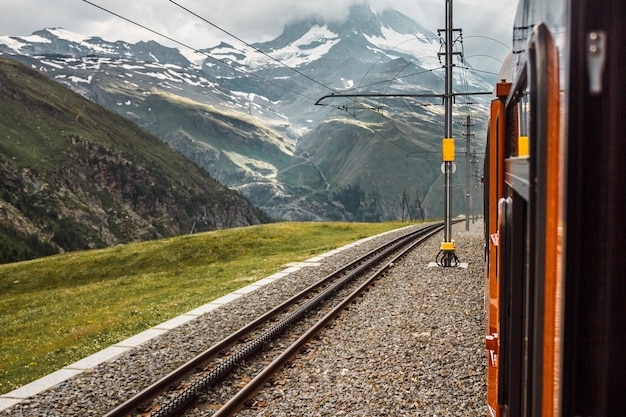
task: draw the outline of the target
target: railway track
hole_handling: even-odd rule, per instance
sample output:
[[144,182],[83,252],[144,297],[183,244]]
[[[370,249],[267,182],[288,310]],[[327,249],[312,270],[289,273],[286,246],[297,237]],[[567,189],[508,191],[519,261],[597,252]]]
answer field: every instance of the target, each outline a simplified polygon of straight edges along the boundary
[[442,229],[443,224],[434,224],[400,237],[379,247],[330,274],[225,338],[136,395],[107,413],[104,417],[139,416],[161,417],[182,416],[188,408],[202,409],[215,416],[229,416],[240,410],[255,393],[272,381],[272,376],[304,347],[308,341],[357,298],[395,262],[409,251]]

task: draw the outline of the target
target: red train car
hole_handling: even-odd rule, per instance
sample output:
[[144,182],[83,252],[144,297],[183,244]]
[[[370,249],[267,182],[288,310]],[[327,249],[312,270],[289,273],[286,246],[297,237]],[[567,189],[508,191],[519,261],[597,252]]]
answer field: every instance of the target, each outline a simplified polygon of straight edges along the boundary
[[492,101],[485,165],[486,284],[488,387],[489,414],[493,416],[626,416],[626,257],[619,242],[626,236],[626,46],[626,2],[603,0],[520,0],[513,30],[513,48],[503,67]]

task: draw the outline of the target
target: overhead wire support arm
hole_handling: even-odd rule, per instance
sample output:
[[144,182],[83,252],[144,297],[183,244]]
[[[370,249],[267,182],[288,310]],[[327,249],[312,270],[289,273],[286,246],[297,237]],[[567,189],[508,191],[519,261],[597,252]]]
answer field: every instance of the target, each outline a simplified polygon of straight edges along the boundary
[[[334,94],[325,95],[319,98],[315,103],[315,105],[323,105],[322,101],[333,98],[373,98],[382,97],[386,98],[390,97],[395,98],[445,98],[446,94],[428,94],[424,93],[420,94],[413,94],[409,93],[401,94],[365,93],[360,93],[338,94],[332,93]],[[490,95],[494,92],[489,91],[487,92],[477,92],[455,93],[450,96],[460,96],[483,95]]]
[[403,94],[394,94],[372,93],[353,93],[348,94],[331,94],[323,96],[316,101],[314,105],[323,105],[321,102],[326,99],[333,98],[368,98],[385,97],[408,98],[408,97],[415,98],[442,98],[445,96],[442,94],[409,94],[411,93]]

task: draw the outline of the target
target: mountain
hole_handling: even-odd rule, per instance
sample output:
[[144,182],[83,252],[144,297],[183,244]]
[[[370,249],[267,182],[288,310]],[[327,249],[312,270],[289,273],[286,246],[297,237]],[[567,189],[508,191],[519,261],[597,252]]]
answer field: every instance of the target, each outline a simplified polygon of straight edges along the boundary
[[[440,97],[341,97],[345,94],[442,94],[444,86],[442,65],[438,58],[441,47],[439,37],[393,9],[378,14],[365,5],[356,5],[344,21],[303,20],[287,25],[277,39],[252,45],[224,43],[198,51],[181,50],[149,42],[131,44],[75,35],[62,29],[46,29],[27,36],[0,37],[0,54],[27,64],[95,102],[124,115],[192,160],[219,182],[241,193],[274,218],[288,220],[384,220],[400,218],[404,211],[403,194],[418,197],[428,218],[443,217],[443,188],[440,170],[444,115]],[[476,96],[469,101],[457,97],[458,114],[455,135],[462,140],[466,113],[472,114],[477,147],[482,147],[488,107],[486,100]],[[483,78],[480,74],[459,68],[455,72],[455,91],[490,91],[494,80]],[[453,213],[464,211],[466,178],[456,175],[453,187]],[[459,172],[464,172],[464,159],[458,159]],[[463,156],[464,145],[457,145],[458,156]]]
[[14,61],[0,58],[0,179],[2,193],[0,199],[0,262],[8,262],[68,251],[102,247],[120,243],[165,237],[198,231],[249,225],[268,221],[268,217],[239,194],[220,185],[205,172],[157,138],[144,131],[131,121],[86,99],[47,77]]

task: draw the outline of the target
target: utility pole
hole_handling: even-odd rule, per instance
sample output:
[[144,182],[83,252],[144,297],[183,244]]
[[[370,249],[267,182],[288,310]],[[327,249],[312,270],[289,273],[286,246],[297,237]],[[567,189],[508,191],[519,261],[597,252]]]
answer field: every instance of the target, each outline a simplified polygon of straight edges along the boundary
[[471,116],[468,115],[466,119],[466,124],[464,125],[466,128],[466,148],[465,152],[466,168],[466,231],[469,231],[470,225],[470,219],[471,191],[470,176],[471,178],[470,169],[470,158],[471,138],[474,136],[471,132],[471,128],[473,125],[471,122]]
[[412,223],[412,219],[411,212],[406,194],[406,189],[404,189],[402,198],[403,202],[402,211],[402,221],[404,222],[405,217],[404,216],[404,212],[405,208],[407,209],[407,213],[409,218],[409,223]]
[[[445,51],[445,92],[444,96],[445,108],[445,135],[442,145],[442,154],[445,186],[444,187],[444,241],[441,243],[439,255],[437,257],[437,263],[442,266],[446,267],[455,266],[459,263],[455,253],[455,245],[452,239],[451,202],[451,176],[453,172],[454,156],[454,139],[452,136],[452,103],[453,105],[452,71],[453,65],[452,58],[455,53],[453,53],[453,33],[461,29],[453,29],[453,13],[452,0],[446,0],[446,6]],[[442,30],[438,30],[439,34]]]
[[474,216],[473,214],[473,224],[478,217],[479,213],[479,207],[478,200],[479,202],[479,197],[482,193],[480,191],[481,183],[481,179],[480,172],[478,166],[477,152],[474,150],[471,157],[472,169],[474,180],[474,185],[473,189],[475,189],[474,195],[477,197],[473,199],[473,204],[472,204]]
[[416,221],[417,219],[417,211],[419,207],[419,209],[421,214],[422,222],[426,221],[425,220],[424,210],[423,210],[421,202],[419,198],[419,190],[416,190],[416,199],[415,203],[416,207]]
[[[451,202],[451,176],[454,171],[454,139],[452,135],[452,106],[455,96],[491,95],[493,91],[454,93],[452,87],[452,70],[453,66],[452,59],[453,55],[462,55],[461,52],[453,52],[453,32],[462,33],[461,29],[453,29],[453,23],[452,0],[446,0],[446,29],[437,29],[440,37],[443,30],[445,32],[446,44],[445,53],[438,53],[439,58],[445,54],[445,94],[394,94],[366,93],[350,94],[334,93],[323,96],[316,101],[314,105],[326,105],[321,103],[327,99],[350,98],[354,99],[360,97],[368,98],[391,97],[426,97],[443,98],[445,106],[445,137],[442,144],[442,154],[443,158],[442,170],[444,174],[445,187],[444,194],[444,240],[441,244],[440,251],[437,257],[437,265],[449,267],[458,265],[459,261],[455,253],[455,245],[452,239]],[[340,110],[346,110],[341,106]]]

